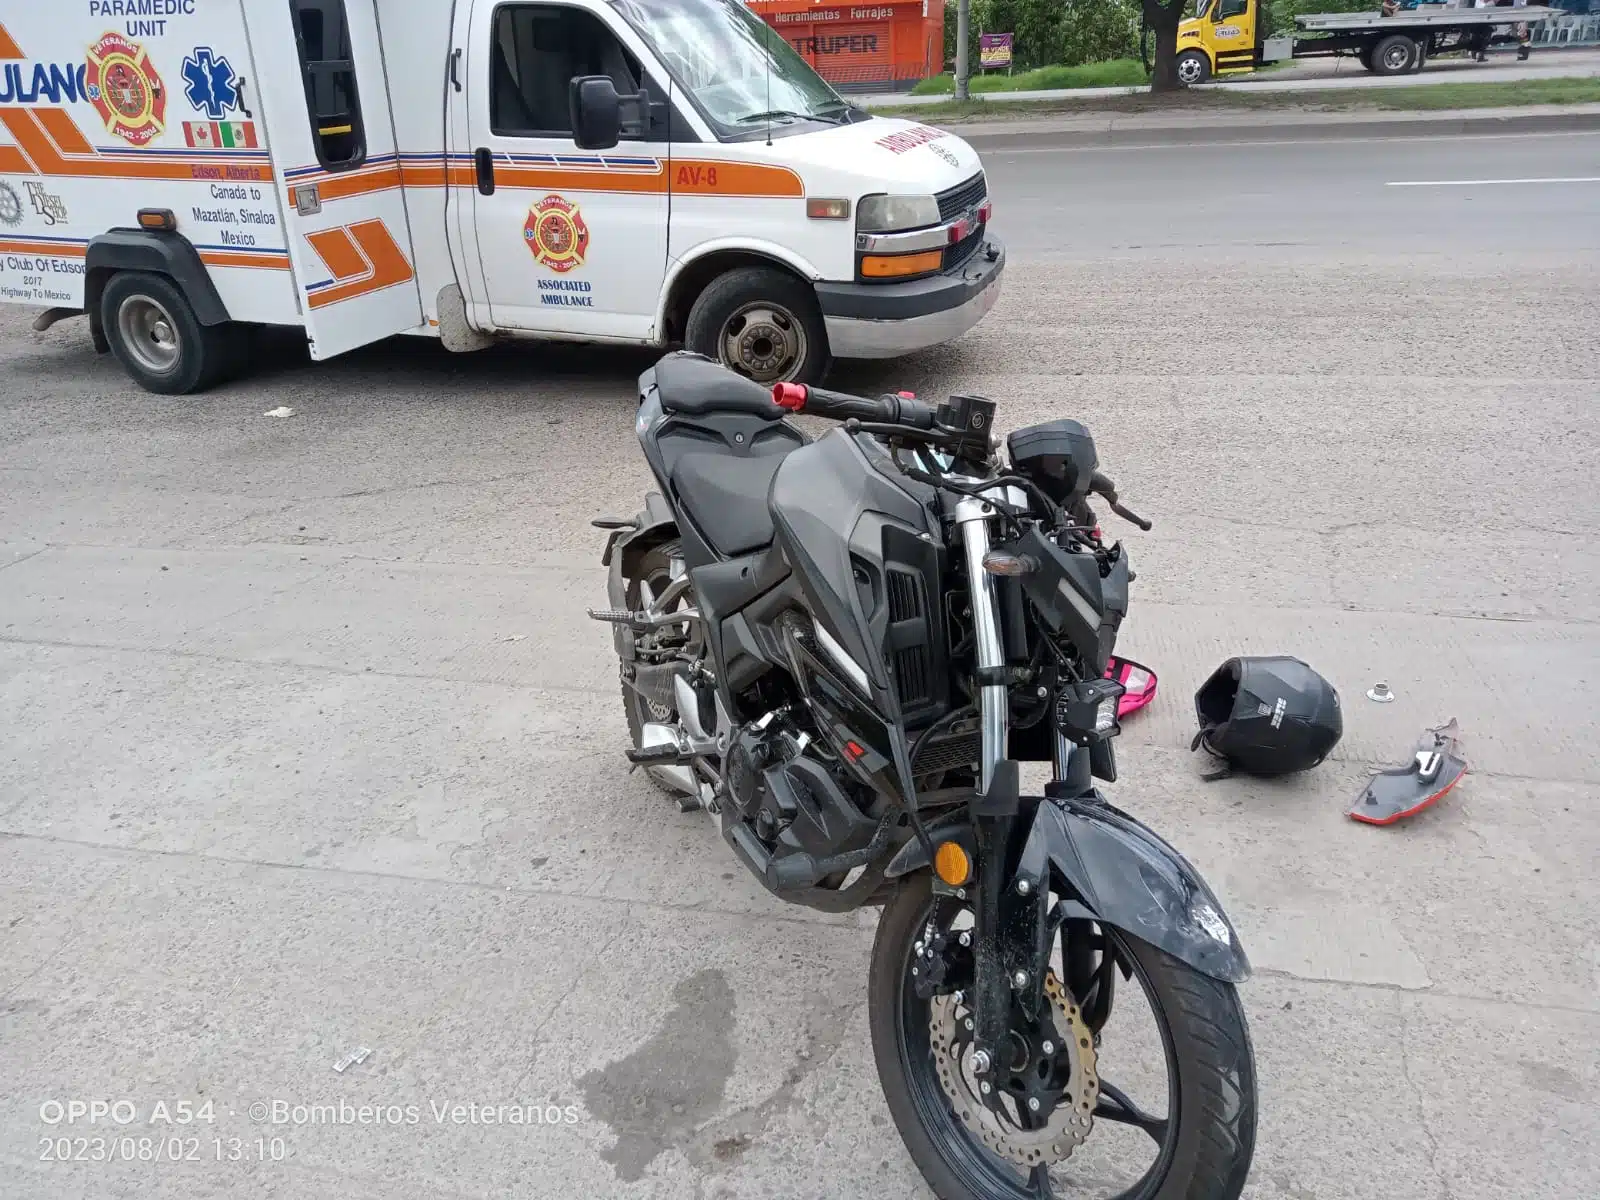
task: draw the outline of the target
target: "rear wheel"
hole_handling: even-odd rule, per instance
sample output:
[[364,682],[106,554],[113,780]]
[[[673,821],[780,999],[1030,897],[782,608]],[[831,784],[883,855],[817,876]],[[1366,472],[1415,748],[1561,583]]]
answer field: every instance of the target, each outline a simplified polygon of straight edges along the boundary
[[[627,578],[625,592],[628,609],[638,611],[654,603],[666,590],[672,579],[672,559],[678,552],[678,543],[672,542],[652,549],[641,558],[637,576]],[[644,747],[644,729],[647,724],[677,725],[678,717],[675,705],[664,696],[649,700],[625,679],[621,685],[622,699],[632,743],[637,750]],[[640,650],[651,661],[667,649],[666,639],[676,637],[681,627],[669,627],[665,630],[646,635],[635,635],[635,666],[639,665]],[[676,798],[687,794],[681,785],[673,779],[666,768],[646,767],[646,772],[658,789]]]
[[831,363],[826,331],[813,289],[794,276],[776,267],[740,267],[715,278],[696,299],[686,320],[686,348],[716,360],[732,370],[763,384],[786,382],[820,383]]
[[101,323],[111,350],[130,376],[146,390],[160,394],[186,394],[210,388],[238,369],[245,355],[246,333],[237,325],[201,325],[183,292],[166,276],[143,272],[119,272],[108,281],[101,296]]
[[1393,75],[1405,73],[1412,69],[1418,54],[1417,43],[1410,37],[1399,34],[1392,34],[1380,40],[1372,50],[1372,71],[1379,75]]
[[1238,992],[1139,940],[1089,922],[1069,922],[1046,979],[1046,1017],[1032,1021],[1014,1008],[1006,1062],[992,1075],[999,1092],[985,1093],[973,1066],[974,1055],[960,975],[950,976],[930,999],[919,994],[917,971],[939,956],[970,954],[959,938],[972,927],[966,902],[933,895],[928,875],[903,883],[883,911],[873,951],[869,987],[869,1018],[877,1067],[890,1111],[913,1159],[939,1200],[1046,1200],[1050,1197],[1112,1197],[1127,1200],[1235,1200],[1243,1189],[1253,1154],[1256,1114],[1253,1055]]
[[1178,56],[1176,63],[1176,72],[1179,82],[1186,86],[1204,84],[1212,74],[1210,61],[1205,53],[1197,50],[1187,50]]

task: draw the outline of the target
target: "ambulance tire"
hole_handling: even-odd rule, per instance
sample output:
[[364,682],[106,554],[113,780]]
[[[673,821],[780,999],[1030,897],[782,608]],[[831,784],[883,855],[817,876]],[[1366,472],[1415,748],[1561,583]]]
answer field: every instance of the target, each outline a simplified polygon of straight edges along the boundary
[[[779,268],[750,266],[731,269],[708,284],[692,305],[685,325],[685,347],[764,383],[795,382],[814,384],[822,381],[831,364],[826,328],[813,290],[799,278]],[[741,362],[735,352],[744,332],[735,324],[747,313],[753,321],[764,322],[770,334],[752,328],[747,333],[749,358]]]
[[102,326],[112,352],[135,382],[150,392],[170,396],[204,391],[240,369],[245,356],[246,330],[230,324],[208,326],[201,324],[180,288],[167,276],[145,272],[117,272],[106,284],[101,297]]

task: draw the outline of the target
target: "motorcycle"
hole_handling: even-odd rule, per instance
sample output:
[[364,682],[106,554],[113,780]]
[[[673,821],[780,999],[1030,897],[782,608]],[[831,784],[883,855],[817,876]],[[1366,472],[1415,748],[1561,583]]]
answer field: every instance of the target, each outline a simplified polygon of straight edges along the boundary
[[[1120,680],[1105,677],[1133,577],[1123,545],[1104,539],[1090,499],[1148,530],[1121,502],[1083,425],[1059,419],[994,437],[994,403],[962,394],[933,407],[906,393],[870,399],[789,383],[766,388],[693,354],[669,354],[641,376],[636,434],[659,487],[633,519],[605,520],[609,608],[589,613],[612,627],[634,763],[688,811],[705,811],[743,864],[778,898],[832,913],[881,905],[869,970],[869,1022],[878,1075],[901,1138],[933,1192],[946,1200],[1058,1196],[1113,1187],[1121,1197],[1238,1197],[1253,1157],[1257,1103],[1252,1047],[1236,987],[1250,972],[1236,931],[1198,872],[1164,840],[1102,797],[1094,781],[1115,782]],[[1108,1077],[1122,1050],[1110,1021],[1137,997],[1152,1057],[1133,1084]],[[1024,794],[1022,763],[1050,763],[1042,794]],[[799,413],[842,423],[814,440],[789,419]]]

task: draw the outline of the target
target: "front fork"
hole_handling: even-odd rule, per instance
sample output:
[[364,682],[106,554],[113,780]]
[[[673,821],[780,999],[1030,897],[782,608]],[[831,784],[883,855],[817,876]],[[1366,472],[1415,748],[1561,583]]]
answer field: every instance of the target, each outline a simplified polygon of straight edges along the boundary
[[[973,623],[982,741],[978,790],[971,803],[976,873],[967,890],[973,907],[975,932],[973,993],[975,1068],[981,1079],[993,1082],[1010,1059],[1007,1044],[1013,1001],[1031,1018],[1039,1018],[1050,939],[1048,863],[1027,861],[1018,842],[1029,826],[1018,819],[1021,808],[1016,763],[1008,759],[1009,696],[995,579],[983,567],[990,548],[989,523],[996,516],[991,503],[973,496],[958,502],[954,517],[962,535]],[[1055,786],[1071,782],[1081,755],[1058,733],[1053,754]],[[997,1085],[985,1093],[994,1103],[1002,1090]]]

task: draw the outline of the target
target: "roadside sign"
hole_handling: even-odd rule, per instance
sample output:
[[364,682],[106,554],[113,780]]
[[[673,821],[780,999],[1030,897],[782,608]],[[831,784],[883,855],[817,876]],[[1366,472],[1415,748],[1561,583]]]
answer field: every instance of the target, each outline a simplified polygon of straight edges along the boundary
[[1003,68],[1011,68],[1013,61],[1013,33],[1001,33],[991,34],[980,34],[980,69]]

